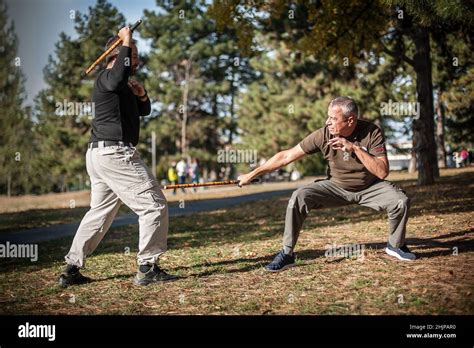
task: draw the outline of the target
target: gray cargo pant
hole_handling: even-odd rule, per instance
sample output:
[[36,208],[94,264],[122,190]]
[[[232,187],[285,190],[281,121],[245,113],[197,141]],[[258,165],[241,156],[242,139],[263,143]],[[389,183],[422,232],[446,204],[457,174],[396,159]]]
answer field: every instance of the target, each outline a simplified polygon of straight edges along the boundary
[[356,192],[352,192],[342,189],[327,179],[314,182],[297,189],[292,195],[287,208],[283,241],[283,246],[285,251],[289,249],[293,250],[295,246],[304,221],[310,210],[323,207],[337,207],[354,203],[371,208],[378,211],[382,210],[386,210],[388,214],[389,224],[389,242],[394,247],[404,246],[405,241],[406,227],[408,216],[410,201],[402,189],[391,183],[383,180],[377,181],[366,189]]
[[139,218],[139,242],[137,258],[139,265],[157,262],[159,256],[167,250],[168,223],[168,207],[167,202],[156,180],[140,157],[138,152],[133,146],[113,146],[103,147],[103,143],[99,142],[99,148],[88,148],[86,155],[86,164],[91,183],[91,198],[90,209],[83,218],[74,238],[71,248],[65,259],[67,263],[81,267],[85,265],[85,258],[94,251],[107,232],[122,202],[137,214]]

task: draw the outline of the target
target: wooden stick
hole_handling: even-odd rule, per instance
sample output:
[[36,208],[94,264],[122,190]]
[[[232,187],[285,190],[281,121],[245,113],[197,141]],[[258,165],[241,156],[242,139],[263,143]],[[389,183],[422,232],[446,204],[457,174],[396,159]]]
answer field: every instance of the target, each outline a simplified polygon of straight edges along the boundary
[[[122,43],[122,39],[119,39],[115,42],[114,42],[112,46],[108,49],[92,64],[89,67],[86,71],[86,74],[89,74],[100,62],[104,60],[107,56],[111,52],[118,46]],[[141,18],[131,27],[131,31],[133,32],[142,22]]]
[[229,180],[225,181],[212,182],[202,183],[182,184],[167,185],[163,186],[163,189],[171,189],[190,188],[201,187],[212,186],[233,185],[238,184],[239,180]]
[[[228,180],[226,181],[221,181],[213,182],[201,183],[183,184],[165,185],[164,184],[163,189],[171,189],[190,188],[202,187],[213,186],[234,185],[236,185],[239,183],[239,180]],[[252,183],[258,182],[261,180],[257,179],[253,179]]]

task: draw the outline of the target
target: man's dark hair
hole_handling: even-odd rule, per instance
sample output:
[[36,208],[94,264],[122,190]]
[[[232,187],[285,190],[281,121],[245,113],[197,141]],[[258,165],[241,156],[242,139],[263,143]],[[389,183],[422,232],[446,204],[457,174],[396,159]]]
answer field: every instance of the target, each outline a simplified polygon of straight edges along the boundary
[[[107,65],[114,59],[118,56],[120,47],[122,44],[122,43],[119,45],[107,55],[106,59],[106,63]],[[119,38],[117,35],[113,35],[115,36],[111,36],[107,41],[104,51],[105,51],[111,47]],[[132,39],[131,43],[136,44],[136,40]]]

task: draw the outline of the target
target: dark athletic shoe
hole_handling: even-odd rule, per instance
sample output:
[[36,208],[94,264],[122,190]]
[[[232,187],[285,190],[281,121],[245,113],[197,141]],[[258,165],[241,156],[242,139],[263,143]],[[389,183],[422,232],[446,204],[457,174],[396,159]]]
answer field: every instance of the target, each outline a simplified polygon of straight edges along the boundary
[[406,245],[402,246],[403,247],[396,248],[392,247],[388,242],[385,250],[387,254],[396,257],[401,260],[406,261],[412,261],[416,259],[416,256],[410,251]]
[[294,252],[293,255],[286,255],[282,249],[276,256],[272,262],[265,267],[265,270],[271,272],[279,272],[289,268],[295,266],[295,256]]
[[90,278],[83,276],[80,272],[78,267],[72,266],[67,266],[66,268],[60,276],[58,281],[58,285],[63,288],[65,288],[71,285],[79,285],[88,283],[92,281]]
[[161,269],[155,264],[150,270],[144,273],[139,270],[138,271],[134,279],[134,284],[137,285],[144,286],[148,285],[152,283],[160,283],[174,281],[180,279],[178,277],[167,273]]

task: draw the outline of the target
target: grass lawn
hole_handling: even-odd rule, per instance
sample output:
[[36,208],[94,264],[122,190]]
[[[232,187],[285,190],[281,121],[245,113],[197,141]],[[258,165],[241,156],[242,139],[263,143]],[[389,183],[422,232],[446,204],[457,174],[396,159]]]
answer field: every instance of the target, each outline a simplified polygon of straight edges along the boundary
[[[169,250],[161,260],[161,266],[184,278],[176,282],[139,288],[131,283],[136,270],[135,257],[138,241],[137,225],[125,226],[111,230],[94,254],[90,256],[84,274],[93,278],[93,283],[61,290],[55,284],[62,266],[62,260],[70,245],[72,237],[40,244],[38,262],[6,258],[0,261],[0,314],[470,314],[474,313],[474,168],[460,170],[446,170],[437,185],[419,188],[410,177],[397,181],[413,200],[407,235],[409,244],[420,259],[411,263],[398,261],[384,254],[389,224],[384,213],[357,206],[312,211],[306,221],[297,248],[298,256],[297,267],[278,274],[267,274],[262,268],[279,251],[288,196],[224,209],[173,218],[170,227]],[[327,245],[361,243],[366,249],[363,258],[328,258],[324,256]]]
[[[9,232],[19,230],[51,226],[57,224],[61,224],[79,222],[89,209],[86,207],[75,207],[77,208],[45,209],[35,209],[24,212],[13,212],[0,214],[0,233],[5,232]],[[123,215],[131,212],[129,208],[123,205],[122,205],[117,215]]]

